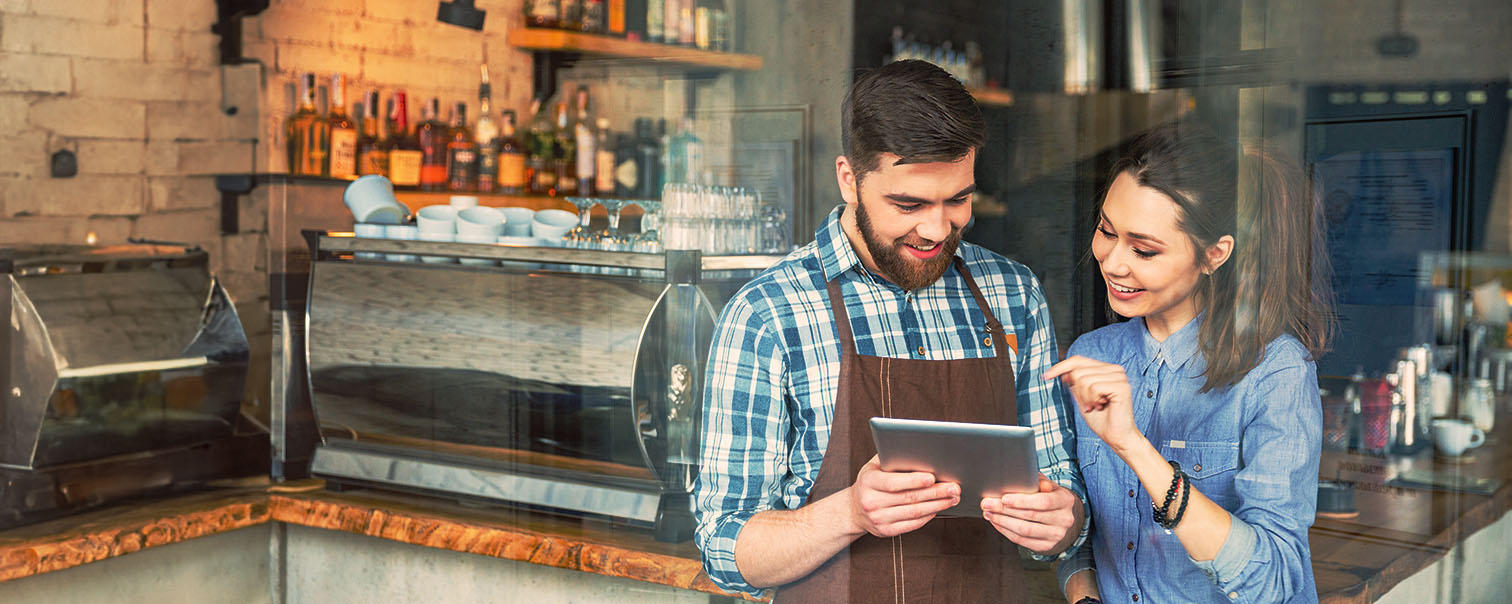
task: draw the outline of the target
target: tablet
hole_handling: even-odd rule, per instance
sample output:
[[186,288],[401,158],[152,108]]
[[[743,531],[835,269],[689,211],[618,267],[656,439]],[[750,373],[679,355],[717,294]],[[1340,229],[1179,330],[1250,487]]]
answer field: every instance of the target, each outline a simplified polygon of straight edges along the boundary
[[937,516],[981,517],[980,500],[985,497],[997,497],[1008,492],[1036,492],[1038,488],[1038,468],[1033,429],[1029,427],[877,417],[872,417],[870,424],[882,469],[888,471],[923,471],[933,473],[938,481],[956,482],[962,486],[961,502]]

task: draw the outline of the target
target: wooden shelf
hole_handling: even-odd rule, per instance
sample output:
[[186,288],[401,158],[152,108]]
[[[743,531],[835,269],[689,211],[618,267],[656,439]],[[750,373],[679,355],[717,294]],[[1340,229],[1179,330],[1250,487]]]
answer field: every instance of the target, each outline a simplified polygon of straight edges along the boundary
[[1005,107],[1014,105],[1014,95],[1011,91],[1003,88],[991,87],[993,88],[971,88],[967,90],[976,98],[979,104],[986,106],[1000,106]]
[[510,30],[506,42],[513,47],[532,50],[572,52],[603,56],[649,60],[693,67],[754,71],[762,68],[763,60],[759,55],[708,51],[678,46],[634,41],[613,37],[551,29],[522,27]]

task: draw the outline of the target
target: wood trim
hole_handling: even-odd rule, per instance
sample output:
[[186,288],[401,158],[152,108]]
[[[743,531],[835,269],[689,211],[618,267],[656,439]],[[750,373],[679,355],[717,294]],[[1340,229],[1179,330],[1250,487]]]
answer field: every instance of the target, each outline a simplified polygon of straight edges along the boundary
[[764,59],[758,55],[709,51],[686,47],[635,41],[606,36],[551,29],[522,27],[509,30],[506,40],[512,47],[534,50],[576,52],[601,56],[648,60],[694,67],[752,71],[761,70]]

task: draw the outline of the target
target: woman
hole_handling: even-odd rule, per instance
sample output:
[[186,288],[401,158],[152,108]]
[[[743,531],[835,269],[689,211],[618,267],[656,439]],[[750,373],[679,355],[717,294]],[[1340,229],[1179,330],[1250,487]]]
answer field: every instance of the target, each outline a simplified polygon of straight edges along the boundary
[[1314,360],[1324,351],[1331,329],[1325,252],[1320,244],[1317,208],[1290,167],[1261,151],[1242,152],[1198,126],[1168,125],[1141,136],[1113,170],[1114,178],[1102,202],[1090,250],[1106,283],[1110,310],[1131,320],[1084,334],[1044,377],[1062,379],[1079,405],[1078,452],[1088,491],[1094,527],[1087,541],[1062,571],[1068,601],[1177,602],[1317,602],[1307,534],[1314,517],[1321,436],[1321,412]]

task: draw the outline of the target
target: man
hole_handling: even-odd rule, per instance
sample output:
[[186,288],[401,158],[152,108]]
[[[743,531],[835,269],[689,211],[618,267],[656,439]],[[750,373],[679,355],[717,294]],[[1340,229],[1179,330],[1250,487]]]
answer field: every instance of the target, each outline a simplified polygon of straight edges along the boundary
[[[1059,383],[1038,379],[1058,358],[1053,329],[1037,279],[1023,266],[959,239],[971,216],[975,158],[985,141],[984,122],[972,96],[944,71],[924,62],[902,61],[860,76],[845,100],[842,129],[845,155],[836,159],[836,176],[845,205],[832,212],[816,233],[816,239],[746,285],[725,307],[714,336],[705,389],[701,467],[694,493],[698,543],[709,577],[726,589],[755,593],[775,586],[777,601],[884,601],[1025,602],[1016,543],[1045,558],[1085,539],[1084,490],[1075,464],[1071,408]],[[929,473],[885,473],[878,465],[867,424],[875,416],[1031,425],[1036,429],[1041,492],[984,499],[980,504],[986,519],[933,517],[961,500],[959,485],[935,481]]]

